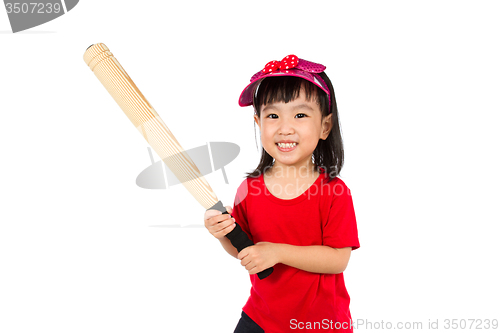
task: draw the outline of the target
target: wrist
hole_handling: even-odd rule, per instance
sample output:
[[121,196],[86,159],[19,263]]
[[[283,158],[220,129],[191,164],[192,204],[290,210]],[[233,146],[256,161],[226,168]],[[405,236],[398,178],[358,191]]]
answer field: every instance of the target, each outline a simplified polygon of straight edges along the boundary
[[290,246],[287,244],[276,243],[275,245],[276,247],[276,257],[277,263],[281,263],[284,264],[286,260],[287,252],[287,248]]

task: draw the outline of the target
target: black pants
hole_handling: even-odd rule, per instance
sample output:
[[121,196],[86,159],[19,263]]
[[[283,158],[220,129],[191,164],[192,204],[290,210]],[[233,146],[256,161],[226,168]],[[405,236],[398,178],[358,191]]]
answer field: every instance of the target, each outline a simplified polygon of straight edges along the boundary
[[250,318],[247,314],[242,311],[242,315],[234,331],[234,333],[264,333],[264,330]]

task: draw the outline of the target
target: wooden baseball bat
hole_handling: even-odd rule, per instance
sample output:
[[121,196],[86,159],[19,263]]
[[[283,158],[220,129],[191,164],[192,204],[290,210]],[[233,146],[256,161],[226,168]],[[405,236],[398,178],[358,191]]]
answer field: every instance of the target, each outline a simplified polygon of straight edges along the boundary
[[[88,47],[84,54],[84,60],[100,81],[118,104],[125,114],[144,137],[149,144],[196,200],[206,209],[216,209],[227,215],[226,210],[192,160],[179,143],[175,137],[120,64],[103,42]],[[236,222],[236,227],[226,236],[239,252],[243,249],[254,244]],[[271,267],[257,274],[261,280],[268,276],[274,271]]]

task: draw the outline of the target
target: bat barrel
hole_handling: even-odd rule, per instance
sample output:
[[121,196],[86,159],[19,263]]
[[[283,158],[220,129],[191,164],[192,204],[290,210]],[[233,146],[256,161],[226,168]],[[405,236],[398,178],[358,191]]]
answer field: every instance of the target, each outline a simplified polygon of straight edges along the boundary
[[94,73],[136,128],[159,156],[199,203],[206,209],[212,206],[219,200],[195,164],[157,113],[135,84],[128,74],[104,43],[97,43],[90,46],[84,53],[84,61]]

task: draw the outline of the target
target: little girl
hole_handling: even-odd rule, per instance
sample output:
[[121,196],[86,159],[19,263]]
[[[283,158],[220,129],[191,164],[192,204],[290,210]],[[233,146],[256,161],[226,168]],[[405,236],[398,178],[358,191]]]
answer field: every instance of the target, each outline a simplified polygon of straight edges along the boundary
[[[261,131],[262,153],[260,163],[254,171],[249,173],[237,190],[233,209],[225,207],[232,216],[208,209],[204,217],[205,226],[229,254],[239,259],[250,275],[252,286],[249,298],[243,308],[242,316],[234,332],[266,332],[271,333],[304,331],[309,332],[352,332],[351,319],[349,307],[350,299],[345,286],[342,272],[346,269],[352,250],[359,248],[355,215],[350,190],[338,176],[343,164],[343,147],[334,92],[331,82],[324,72],[325,66],[289,55],[280,62],[273,60],[251,78],[251,82],[243,91],[239,100],[240,106],[254,105],[254,119]],[[235,227],[236,221],[255,244],[238,252],[225,236]],[[267,278],[260,280],[255,274],[273,266],[275,271]]]

